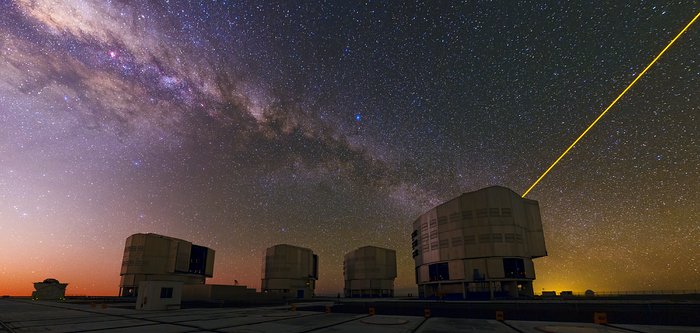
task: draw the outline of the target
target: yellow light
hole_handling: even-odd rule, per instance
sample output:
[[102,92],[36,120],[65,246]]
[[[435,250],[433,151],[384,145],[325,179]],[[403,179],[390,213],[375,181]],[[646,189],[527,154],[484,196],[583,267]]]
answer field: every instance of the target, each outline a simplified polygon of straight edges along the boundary
[[671,46],[700,16],[700,11],[695,16],[667,45],[646,67],[619,95],[616,99],[613,100],[610,104],[579,136],[541,175],[522,195],[523,199],[550,171],[588,132],[623,96],[648,70]]

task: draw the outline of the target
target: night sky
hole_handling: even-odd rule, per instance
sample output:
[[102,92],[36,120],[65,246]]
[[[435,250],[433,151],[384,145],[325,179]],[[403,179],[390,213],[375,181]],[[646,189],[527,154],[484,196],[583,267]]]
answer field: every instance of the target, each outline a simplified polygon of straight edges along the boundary
[[[133,233],[151,232],[185,239],[217,250],[213,283],[232,284],[234,280],[259,290],[264,249],[281,242],[310,248],[321,257],[317,293],[334,294],[342,290],[342,256],[359,246],[372,245],[397,249],[398,265],[397,294],[415,287],[410,245],[411,224],[421,213],[462,193],[500,184],[522,194],[534,180],[700,10],[696,1],[531,3],[510,1],[476,2],[324,1],[320,3],[220,1],[0,1],[0,294],[29,295],[34,283],[50,276],[68,284],[68,295],[116,295],[125,239]],[[700,290],[700,23],[696,23],[527,197],[539,201],[549,256],[536,260],[535,290]]]

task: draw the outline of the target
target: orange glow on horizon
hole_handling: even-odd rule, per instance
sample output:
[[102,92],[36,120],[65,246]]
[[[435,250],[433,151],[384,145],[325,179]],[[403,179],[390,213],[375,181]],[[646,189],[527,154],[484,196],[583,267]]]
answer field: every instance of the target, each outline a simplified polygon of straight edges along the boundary
[[[10,273],[5,267],[0,273],[0,295],[19,296],[30,296],[34,290],[33,283],[42,281],[47,278],[54,278],[63,283],[68,283],[66,290],[66,296],[118,296],[120,278],[119,274],[123,248],[119,248],[107,257],[86,256],[81,258],[81,264],[67,265],[63,262],[56,261],[50,265],[46,265],[46,261],[57,259],[50,257],[44,260],[40,268],[34,267],[31,263],[23,262],[5,262],[10,266],[18,269]],[[206,284],[234,284],[234,280],[238,281],[239,285],[244,285],[250,288],[260,289],[260,277],[250,277],[245,275],[239,276],[217,269],[220,264],[215,263],[214,277],[206,280]],[[241,267],[240,271],[260,274],[260,268],[256,260],[250,260],[250,267]],[[104,264],[97,267],[90,267],[101,260]]]

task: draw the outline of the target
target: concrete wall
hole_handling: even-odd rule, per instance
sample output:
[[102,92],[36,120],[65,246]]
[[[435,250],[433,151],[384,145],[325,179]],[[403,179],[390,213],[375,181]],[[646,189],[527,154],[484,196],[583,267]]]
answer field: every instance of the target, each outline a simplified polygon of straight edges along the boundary
[[254,297],[256,293],[255,289],[250,289],[245,286],[227,285],[211,285],[208,284],[204,285],[183,285],[182,301],[228,301],[245,299],[247,297]]
[[166,310],[179,309],[181,305],[183,282],[165,281],[141,281],[138,286],[139,290],[139,293],[137,297],[136,308],[138,310]]

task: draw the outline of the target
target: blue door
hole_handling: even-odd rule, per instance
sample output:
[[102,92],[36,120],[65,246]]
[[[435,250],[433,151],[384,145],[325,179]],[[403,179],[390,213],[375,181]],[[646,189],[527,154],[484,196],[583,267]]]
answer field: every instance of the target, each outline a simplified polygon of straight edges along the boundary
[[304,298],[304,290],[302,289],[298,290],[297,291],[297,298]]

